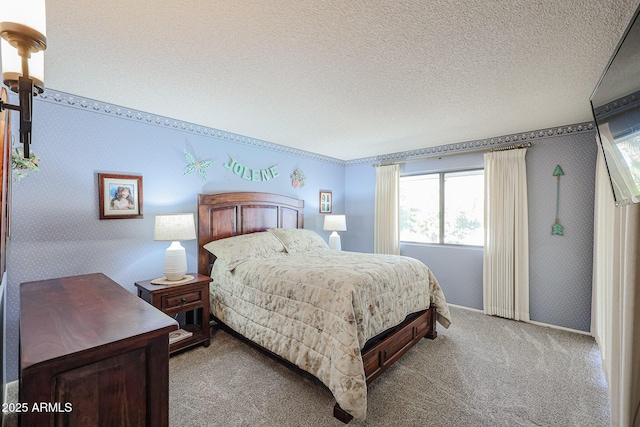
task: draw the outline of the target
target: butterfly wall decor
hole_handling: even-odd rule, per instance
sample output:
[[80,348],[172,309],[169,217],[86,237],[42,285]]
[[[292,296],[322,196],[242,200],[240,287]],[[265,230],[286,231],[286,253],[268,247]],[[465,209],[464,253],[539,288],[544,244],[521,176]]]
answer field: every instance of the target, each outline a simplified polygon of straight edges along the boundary
[[200,161],[196,160],[195,156],[186,149],[184,149],[185,158],[188,164],[184,172],[185,175],[190,174],[194,171],[198,170],[197,171],[202,180],[206,180],[206,169],[212,165],[214,161],[210,160]]

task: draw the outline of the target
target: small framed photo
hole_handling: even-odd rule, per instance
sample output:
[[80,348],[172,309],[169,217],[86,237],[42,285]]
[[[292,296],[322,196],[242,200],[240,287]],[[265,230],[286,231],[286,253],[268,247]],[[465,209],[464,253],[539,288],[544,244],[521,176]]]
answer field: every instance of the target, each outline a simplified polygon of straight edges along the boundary
[[136,175],[110,174],[98,173],[99,189],[99,201],[100,219],[118,219],[143,218],[143,203],[142,176]]
[[328,214],[332,213],[332,192],[330,191],[320,191],[320,195],[319,212]]

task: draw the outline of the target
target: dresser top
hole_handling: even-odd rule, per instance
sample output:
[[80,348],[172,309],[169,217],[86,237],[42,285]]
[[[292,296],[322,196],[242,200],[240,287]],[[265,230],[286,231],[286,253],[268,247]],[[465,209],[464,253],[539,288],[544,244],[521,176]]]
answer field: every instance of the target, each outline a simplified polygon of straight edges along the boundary
[[130,292],[101,273],[92,274],[21,283],[20,288],[20,324],[21,368],[26,368],[41,362],[74,354],[145,334],[165,334],[177,328],[177,322]]

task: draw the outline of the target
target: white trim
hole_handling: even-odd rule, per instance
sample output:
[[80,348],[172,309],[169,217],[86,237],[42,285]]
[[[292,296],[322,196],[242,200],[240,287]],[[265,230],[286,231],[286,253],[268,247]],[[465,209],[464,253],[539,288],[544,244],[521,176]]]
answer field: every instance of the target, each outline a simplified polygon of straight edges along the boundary
[[484,314],[483,310],[481,310],[469,307],[459,305],[455,304],[447,303],[448,306],[462,309],[475,312],[482,314]]
[[564,327],[540,322],[534,321],[529,320],[527,323],[529,323],[540,326],[552,328],[574,333],[581,334],[581,335],[594,336],[589,332],[583,331]]
[[[528,323],[533,324],[539,326],[552,328],[574,333],[590,336],[594,336],[589,332],[583,331],[564,327],[545,323],[530,320],[523,323]],[[468,307],[455,304],[447,303],[449,307],[454,307],[482,314],[484,314],[483,310]],[[510,318],[505,320],[511,320]]]

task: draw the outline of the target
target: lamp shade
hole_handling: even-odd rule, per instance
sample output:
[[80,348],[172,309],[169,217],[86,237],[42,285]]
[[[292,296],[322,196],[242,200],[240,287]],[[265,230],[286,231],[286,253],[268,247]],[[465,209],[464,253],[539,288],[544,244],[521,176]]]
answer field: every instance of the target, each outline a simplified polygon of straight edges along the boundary
[[[23,75],[22,64],[22,59],[19,55],[17,49],[13,48],[6,39],[0,39],[2,58],[2,78],[5,85],[15,92],[18,92],[18,83],[19,77]],[[44,51],[40,51],[32,53],[28,61],[29,71],[29,77],[33,80],[34,92],[41,93],[44,91]]]
[[326,215],[324,218],[324,222],[323,229],[327,231],[347,231],[346,224],[346,215]]
[[196,239],[194,217],[193,213],[188,213],[184,214],[170,214],[156,215],[155,219],[154,236],[154,240],[159,241],[173,241],[192,240]]
[[16,25],[26,27],[37,32],[46,39],[46,17],[45,0],[0,0],[0,9],[2,12],[2,16],[0,24],[0,31],[3,32],[10,29],[16,28]]

